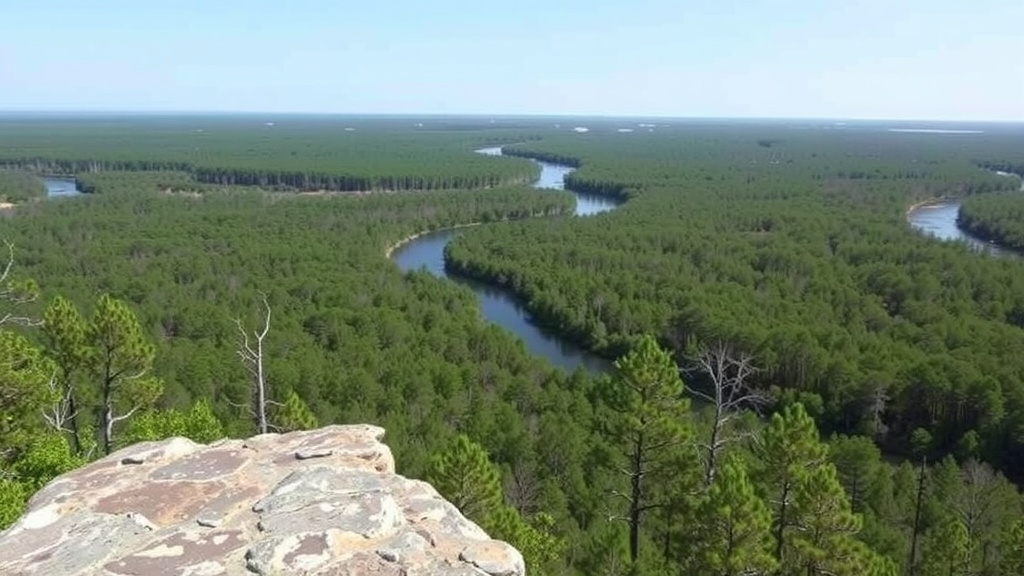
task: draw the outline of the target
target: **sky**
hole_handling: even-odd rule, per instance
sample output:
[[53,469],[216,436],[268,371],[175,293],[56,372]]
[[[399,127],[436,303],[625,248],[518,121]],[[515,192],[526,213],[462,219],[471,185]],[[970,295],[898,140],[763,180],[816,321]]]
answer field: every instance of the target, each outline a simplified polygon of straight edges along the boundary
[[240,0],[37,0],[11,1],[0,10],[0,111],[162,111],[410,114],[567,115],[1024,121],[1024,0]]

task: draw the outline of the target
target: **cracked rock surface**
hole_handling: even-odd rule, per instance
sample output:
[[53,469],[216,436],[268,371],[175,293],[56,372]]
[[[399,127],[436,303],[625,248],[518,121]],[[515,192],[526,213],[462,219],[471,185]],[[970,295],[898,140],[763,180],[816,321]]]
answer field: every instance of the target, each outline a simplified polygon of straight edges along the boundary
[[508,544],[492,539],[426,483],[395,475],[392,453],[381,441],[385,430],[374,425],[331,426],[312,431],[261,435],[245,440],[224,440],[203,446],[181,438],[134,445],[51,481],[33,497],[24,516],[0,535],[0,574],[7,576],[60,574],[206,576],[255,574],[266,575],[297,574],[312,576],[375,574],[402,576],[460,575],[524,576],[523,556]]

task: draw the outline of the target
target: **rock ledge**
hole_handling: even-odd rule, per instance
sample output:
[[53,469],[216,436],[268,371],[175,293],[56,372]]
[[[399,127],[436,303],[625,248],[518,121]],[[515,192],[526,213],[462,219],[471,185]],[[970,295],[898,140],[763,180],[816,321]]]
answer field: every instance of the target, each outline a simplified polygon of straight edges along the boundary
[[446,574],[465,576],[523,576],[525,571],[521,554],[509,545],[491,538],[424,482],[396,476],[391,450],[381,442],[385,430],[372,425],[331,426],[313,431],[261,435],[245,440],[224,440],[203,446],[182,438],[133,445],[53,480],[33,497],[24,516],[0,535],[0,575],[62,574],[207,576],[254,574],[425,576]]

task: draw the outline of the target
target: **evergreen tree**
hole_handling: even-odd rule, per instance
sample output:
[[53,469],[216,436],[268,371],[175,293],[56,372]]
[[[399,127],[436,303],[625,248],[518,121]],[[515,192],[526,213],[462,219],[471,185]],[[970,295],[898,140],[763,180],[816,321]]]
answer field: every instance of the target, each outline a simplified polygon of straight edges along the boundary
[[1004,536],[1003,541],[1004,556],[1002,560],[1002,569],[1004,574],[1024,574],[1024,519],[1020,519],[1014,523]]
[[76,378],[80,370],[84,368],[89,355],[89,349],[86,339],[87,324],[77,309],[70,301],[58,295],[45,310],[42,330],[46,343],[46,352],[56,365],[58,370],[56,378],[61,392],[61,398],[56,410],[65,422],[53,424],[60,428],[66,422],[74,451],[81,453],[83,444],[79,428],[80,407],[79,396],[81,392],[76,385]]
[[849,497],[852,511],[861,513],[865,508],[865,499],[869,497],[872,487],[872,483],[877,476],[881,463],[881,452],[870,438],[863,436],[852,436],[839,435],[831,438],[829,442],[829,459],[835,466],[840,481],[846,493]]
[[762,574],[768,573],[777,565],[772,553],[771,515],[766,505],[755,493],[754,488],[742,464],[736,459],[720,467],[696,518],[696,535],[699,540],[695,561],[690,573],[711,575],[732,576]]
[[765,491],[768,502],[773,512],[773,526],[775,545],[775,559],[785,563],[785,553],[790,545],[788,532],[797,521],[793,508],[798,486],[810,471],[823,465],[827,455],[826,446],[820,442],[816,426],[801,404],[797,403],[787,407],[783,412],[774,414],[757,449],[761,467],[761,489]]
[[101,401],[101,423],[104,453],[109,454],[114,447],[114,424],[129,418],[138,410],[151,406],[161,394],[163,386],[160,381],[148,375],[154,359],[154,346],[146,340],[136,316],[126,304],[107,295],[103,295],[98,300],[87,334],[92,350],[89,366],[98,379]]
[[626,355],[615,362],[616,372],[606,390],[606,402],[612,412],[607,426],[613,443],[621,449],[622,465],[617,467],[628,477],[628,492],[618,494],[628,502],[626,521],[629,528],[629,551],[631,561],[635,563],[639,556],[640,533],[644,513],[654,508],[667,505],[668,495],[653,496],[654,488],[659,485],[677,490],[685,488],[688,476],[693,476],[697,464],[682,446],[692,440],[692,432],[687,425],[689,402],[684,396],[684,385],[670,353],[659,346],[654,338],[648,335],[643,337]]
[[551,566],[562,557],[565,546],[564,542],[554,534],[554,521],[546,514],[537,514],[532,523],[526,521],[515,509],[504,502],[500,474],[497,467],[491,462],[485,450],[466,436],[461,434],[443,451],[433,456],[427,480],[466,516],[477,523],[493,537],[507,541],[522,553],[530,574],[544,575]]
[[919,574],[923,576],[963,576],[969,573],[969,550],[970,544],[967,529],[961,521],[951,515],[926,534],[923,543]]
[[851,552],[849,541],[861,528],[860,519],[851,512],[849,501],[838,480],[835,467],[830,464],[823,464],[810,469],[796,481],[791,512],[792,533],[788,540],[784,564],[788,569],[797,568],[798,572],[810,575],[844,573],[855,573],[853,569],[866,563]]
[[319,427],[318,420],[308,406],[296,392],[292,389],[288,394],[284,403],[277,409],[274,427],[283,432],[298,430],[306,430]]
[[554,533],[554,520],[546,513],[539,513],[528,522],[511,506],[504,505],[489,516],[483,526],[492,537],[508,542],[522,553],[529,575],[538,576],[561,574],[564,570],[564,563],[559,565],[564,558],[565,542]]
[[0,462],[17,456],[21,448],[39,432],[43,421],[39,413],[54,400],[52,389],[47,385],[54,372],[54,367],[43,354],[24,337],[8,330],[0,329]]
[[500,509],[503,503],[500,475],[497,468],[491,463],[485,450],[466,436],[461,434],[444,449],[431,458],[427,479],[447,500],[453,504],[465,515],[483,526],[489,524],[490,517]]

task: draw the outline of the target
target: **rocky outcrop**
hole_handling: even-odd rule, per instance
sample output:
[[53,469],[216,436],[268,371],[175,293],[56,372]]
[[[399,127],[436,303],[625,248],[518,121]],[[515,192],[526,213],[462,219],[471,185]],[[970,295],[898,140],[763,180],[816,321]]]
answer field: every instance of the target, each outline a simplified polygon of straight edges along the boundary
[[508,544],[491,539],[427,483],[395,475],[392,452],[381,441],[385,430],[366,425],[329,427],[313,431],[263,435],[244,440],[225,440],[205,446],[180,438],[134,445],[52,481],[33,497],[25,514],[10,529],[0,533],[0,575],[63,574],[212,576],[240,574],[372,575],[419,576],[447,574],[470,576],[512,576],[525,574],[522,555]]

